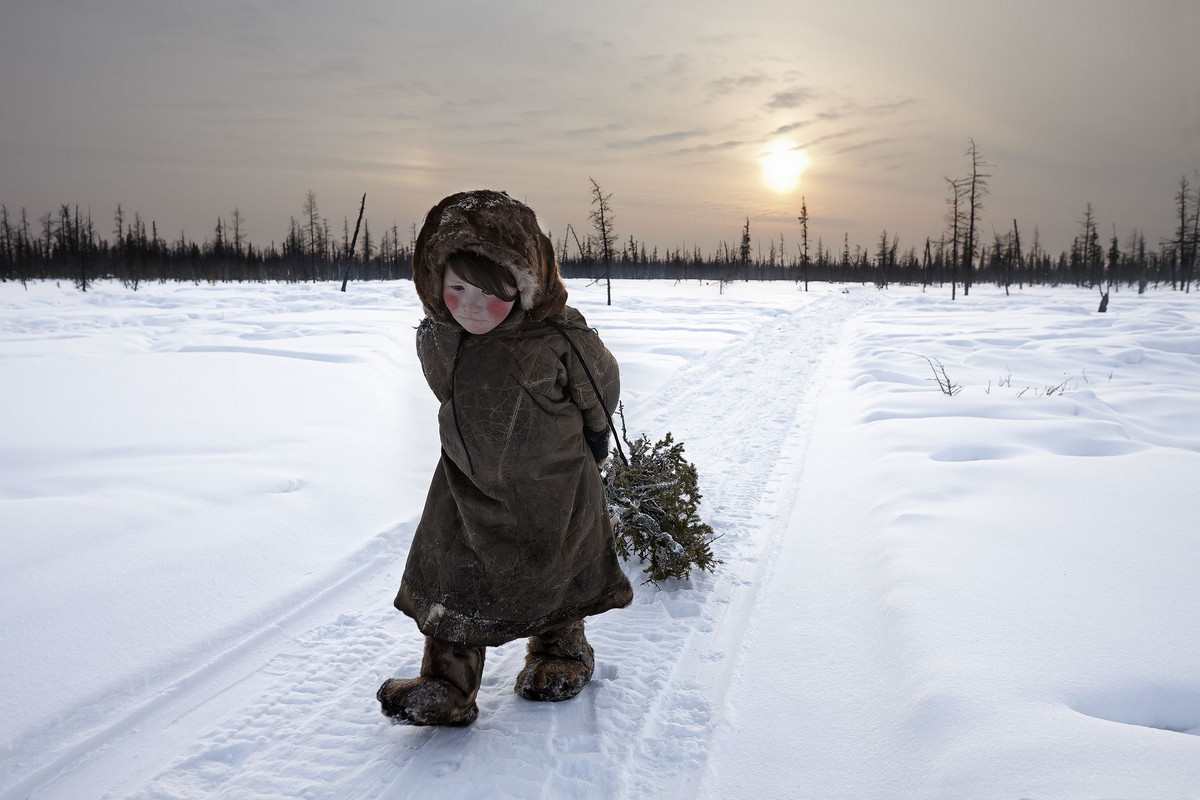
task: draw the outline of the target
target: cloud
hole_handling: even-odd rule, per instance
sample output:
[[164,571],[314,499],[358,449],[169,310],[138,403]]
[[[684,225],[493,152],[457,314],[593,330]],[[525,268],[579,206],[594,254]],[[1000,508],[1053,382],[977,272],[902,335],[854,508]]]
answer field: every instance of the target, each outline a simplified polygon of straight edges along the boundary
[[603,125],[586,127],[568,130],[563,132],[563,135],[572,138],[578,138],[624,130],[625,126],[618,123],[611,123]]
[[823,135],[807,141],[797,147],[800,149],[806,148],[829,141],[833,141],[851,136],[865,131],[865,128],[850,128]]
[[891,114],[918,103],[915,98],[903,98],[898,100],[869,106],[863,110],[863,113],[874,116],[883,116]]
[[799,87],[775,93],[767,103],[766,108],[770,110],[776,110],[798,108],[819,95],[815,90],[805,87]]
[[768,77],[760,73],[754,74],[734,75],[724,76],[710,81],[705,85],[711,95],[720,96],[755,88],[768,81]]
[[778,127],[769,133],[768,137],[781,135],[799,130],[813,124],[816,120],[803,120]]
[[384,173],[435,173],[443,171],[443,167],[412,160],[403,161],[321,155],[307,157],[313,168],[330,170],[335,172],[348,170],[354,172],[375,174]]
[[[830,122],[852,117],[878,117],[887,116],[919,103],[915,98],[903,98],[901,99],[864,106],[850,99],[843,100],[841,104],[813,114],[811,119],[784,126],[778,132],[782,133],[788,130],[795,130],[815,122]],[[814,91],[807,89],[778,93],[767,107],[772,108],[783,108],[788,106],[775,104],[776,102],[785,103],[791,99],[791,95],[798,92],[806,93],[806,97],[816,96]]]
[[852,115],[856,112],[856,109],[844,108],[840,109],[833,109],[819,112],[815,115],[814,119],[818,121],[836,121]]
[[629,140],[618,142],[613,142],[606,145],[609,149],[633,149],[652,146],[659,144],[683,141],[689,138],[703,135],[708,132],[700,128],[686,131],[678,131],[650,136],[635,140]]
[[637,59],[638,64],[645,65],[639,73],[639,77],[629,85],[629,91],[640,91],[652,89],[676,92],[683,89],[693,71],[692,66],[693,58],[690,54],[677,53],[669,57],[662,55],[643,56]]
[[870,148],[877,146],[896,142],[897,140],[893,138],[878,138],[845,146],[835,151],[835,155],[841,155]]
[[701,153],[716,152],[733,149],[748,144],[740,140],[730,140],[724,142],[703,144],[677,150],[670,154],[674,156]]

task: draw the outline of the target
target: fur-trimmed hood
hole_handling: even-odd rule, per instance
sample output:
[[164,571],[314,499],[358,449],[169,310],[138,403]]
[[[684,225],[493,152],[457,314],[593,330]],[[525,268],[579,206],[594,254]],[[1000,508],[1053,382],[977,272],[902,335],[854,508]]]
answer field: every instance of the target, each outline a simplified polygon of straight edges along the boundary
[[567,293],[554,258],[552,243],[542,231],[532,210],[503,192],[488,190],[472,190],[451,195],[443,199],[427,213],[415,245],[413,263],[413,280],[427,316],[446,325],[457,326],[441,299],[444,268],[448,258],[455,253],[468,252],[484,257],[508,269],[514,278],[519,294],[519,307],[527,313],[529,319],[539,321],[560,313],[565,305]]

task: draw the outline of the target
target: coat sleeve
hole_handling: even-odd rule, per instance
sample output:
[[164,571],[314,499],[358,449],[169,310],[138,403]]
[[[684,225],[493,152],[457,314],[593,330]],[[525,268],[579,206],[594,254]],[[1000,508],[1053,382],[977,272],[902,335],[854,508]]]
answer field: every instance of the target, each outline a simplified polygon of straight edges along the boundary
[[454,358],[461,334],[450,330],[426,317],[418,327],[416,334],[416,350],[426,380],[439,402],[445,402],[449,399],[451,391],[451,378]]
[[[582,412],[585,431],[594,434],[608,431],[605,407],[609,413],[615,413],[620,394],[619,367],[616,360],[595,331],[589,328],[577,328],[569,332],[578,350],[578,355],[572,350],[567,354],[568,380],[570,399]],[[588,376],[588,370],[602,394],[602,400],[597,395]],[[580,356],[586,364],[587,371],[580,362]]]

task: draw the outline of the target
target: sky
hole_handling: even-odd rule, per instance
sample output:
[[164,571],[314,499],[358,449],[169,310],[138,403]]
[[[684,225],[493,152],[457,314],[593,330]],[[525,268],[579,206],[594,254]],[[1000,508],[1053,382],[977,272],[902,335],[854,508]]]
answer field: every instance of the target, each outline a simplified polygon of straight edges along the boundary
[[266,0],[252,4],[169,0],[6,0],[0,32],[0,200],[13,216],[23,207],[33,219],[66,203],[88,209],[106,233],[117,205],[156,224],[163,237],[203,240],[237,208],[254,243],[280,242],[311,190],[334,231],[355,216],[362,193],[374,237],[395,224],[405,239],[439,198],[464,188],[499,188],[531,205],[554,240],[589,231],[591,177],[610,195],[617,236],[662,249],[735,247],[747,219],[764,256],[771,240],[796,253],[802,201],[808,208],[811,245],[874,247],[885,229],[906,250],[944,232],[949,179],[969,174],[972,139],[989,167],[982,217],[984,239],[1018,225],[1027,246],[1036,226],[1041,245],[1055,253],[1069,247],[1089,202],[1104,238],[1141,229],[1151,247],[1170,235],[1178,182],[1200,170],[1200,5],[1193,2],[765,2],[549,2],[461,0],[439,2]]

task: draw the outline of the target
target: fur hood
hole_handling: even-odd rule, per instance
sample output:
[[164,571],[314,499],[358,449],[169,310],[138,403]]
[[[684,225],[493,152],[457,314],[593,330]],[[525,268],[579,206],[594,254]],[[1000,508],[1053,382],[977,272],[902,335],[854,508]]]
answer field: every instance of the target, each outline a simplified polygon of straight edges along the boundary
[[427,316],[446,325],[457,326],[441,300],[444,267],[448,257],[459,252],[470,252],[489,259],[508,269],[514,278],[519,294],[519,307],[535,322],[561,313],[568,296],[554,258],[553,247],[549,239],[540,229],[534,211],[505,193],[491,190],[473,190],[452,195],[443,199],[427,213],[415,245],[413,264],[413,280]]

